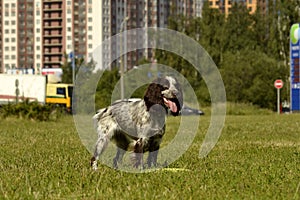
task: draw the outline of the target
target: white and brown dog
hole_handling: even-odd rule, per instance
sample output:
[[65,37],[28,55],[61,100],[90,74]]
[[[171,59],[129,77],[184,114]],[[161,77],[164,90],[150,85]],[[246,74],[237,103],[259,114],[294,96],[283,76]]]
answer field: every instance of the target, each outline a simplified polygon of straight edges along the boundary
[[97,160],[106,147],[109,142],[112,141],[117,145],[117,153],[113,161],[113,166],[118,169],[118,164],[120,164],[126,151],[134,151],[134,167],[138,168],[139,167],[143,168],[143,153],[149,151],[149,155],[147,161],[148,167],[156,166],[157,162],[157,156],[161,141],[165,131],[165,120],[168,110],[169,110],[172,115],[177,116],[179,115],[183,102],[182,91],[180,85],[175,78],[168,76],[164,78],[159,78],[153,81],[148,87],[143,98],[138,101],[128,101],[130,100],[117,101],[110,106],[99,110],[93,118],[95,120],[97,129],[98,137],[95,148],[94,155],[91,159],[91,166],[95,171],[97,168]]

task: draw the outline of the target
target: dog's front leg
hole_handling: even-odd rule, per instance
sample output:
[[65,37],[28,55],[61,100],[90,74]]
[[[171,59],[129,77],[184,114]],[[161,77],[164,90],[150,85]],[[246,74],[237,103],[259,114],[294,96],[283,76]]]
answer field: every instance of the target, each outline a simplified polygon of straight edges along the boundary
[[152,142],[149,149],[149,153],[148,157],[147,162],[149,168],[153,166],[156,167],[157,165],[157,160],[158,152],[160,147],[159,144]]
[[157,150],[150,152],[149,151],[149,155],[147,161],[148,166],[150,169],[153,165],[155,167],[157,166],[157,162],[158,148]]
[[138,168],[140,165],[142,169],[143,167],[143,146],[144,146],[143,142],[143,138],[139,138],[136,142],[134,148],[134,167],[137,168]]
[[94,150],[94,155],[91,159],[91,165],[94,170],[97,170],[97,161],[99,158],[99,157],[105,149],[106,148],[108,143],[109,143],[109,139],[107,135],[103,134],[100,134],[98,139],[96,143],[95,152]]

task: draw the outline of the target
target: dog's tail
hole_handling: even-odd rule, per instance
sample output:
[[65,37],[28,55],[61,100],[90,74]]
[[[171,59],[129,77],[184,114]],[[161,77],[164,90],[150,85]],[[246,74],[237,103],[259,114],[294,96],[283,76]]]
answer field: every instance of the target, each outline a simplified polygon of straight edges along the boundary
[[94,127],[97,131],[98,123],[99,119],[102,117],[107,110],[107,108],[103,108],[103,109],[98,110],[94,116],[93,115]]

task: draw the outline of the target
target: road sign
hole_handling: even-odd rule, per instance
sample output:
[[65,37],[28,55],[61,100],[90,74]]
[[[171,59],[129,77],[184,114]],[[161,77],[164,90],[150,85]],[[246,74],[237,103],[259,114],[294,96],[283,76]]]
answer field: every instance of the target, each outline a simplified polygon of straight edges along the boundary
[[276,81],[275,79],[274,86],[277,90],[277,113],[280,114],[280,90],[283,86],[283,81],[281,79],[277,79]]
[[277,79],[274,83],[274,87],[278,89],[281,89],[283,86],[284,85],[282,80],[281,79]]
[[290,99],[291,111],[300,111],[300,24],[296,23],[291,26],[290,31],[290,82],[291,80],[290,87]]

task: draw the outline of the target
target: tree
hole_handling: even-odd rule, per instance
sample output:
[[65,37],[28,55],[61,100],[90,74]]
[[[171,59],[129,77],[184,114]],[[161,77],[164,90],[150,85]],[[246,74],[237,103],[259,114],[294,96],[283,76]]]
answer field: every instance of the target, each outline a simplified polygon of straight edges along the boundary
[[205,1],[202,12],[202,18],[197,18],[193,20],[195,20],[196,28],[200,27],[199,30],[195,30],[195,32],[197,31],[199,35],[199,42],[210,55],[216,64],[218,66],[219,66],[223,59],[223,54],[224,54],[227,37],[225,30],[226,21],[225,14],[221,13],[218,9],[211,9],[209,6],[209,2]]

